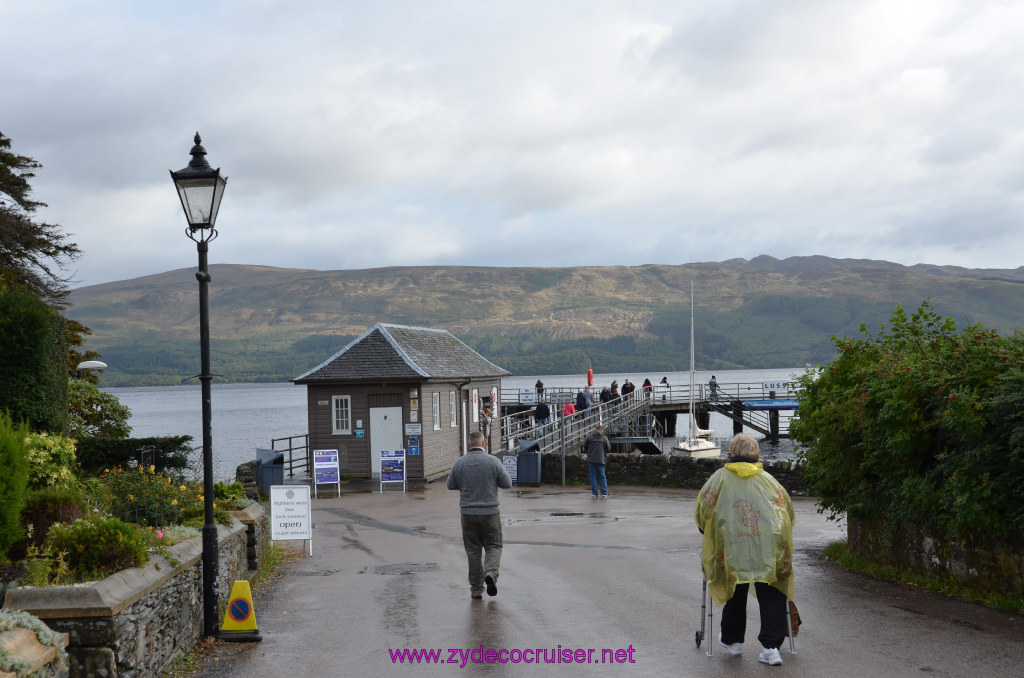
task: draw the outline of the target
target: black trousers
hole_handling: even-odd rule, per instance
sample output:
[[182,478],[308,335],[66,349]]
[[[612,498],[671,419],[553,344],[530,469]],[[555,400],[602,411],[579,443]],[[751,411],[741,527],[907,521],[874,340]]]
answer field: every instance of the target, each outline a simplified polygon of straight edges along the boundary
[[[764,648],[778,648],[782,646],[786,631],[786,612],[788,607],[787,596],[767,583],[756,582],[755,586],[760,612],[761,624],[758,639]],[[744,642],[746,623],[746,608],[749,583],[737,584],[734,596],[723,605],[721,624],[721,642],[728,644]]]

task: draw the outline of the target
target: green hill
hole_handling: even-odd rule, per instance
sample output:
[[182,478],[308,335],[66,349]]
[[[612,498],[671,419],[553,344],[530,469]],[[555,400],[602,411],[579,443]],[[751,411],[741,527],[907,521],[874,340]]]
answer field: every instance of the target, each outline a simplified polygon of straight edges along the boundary
[[[897,303],[911,310],[930,297],[937,311],[963,324],[975,321],[1007,333],[1021,326],[1024,315],[1024,270],[980,270],[924,265],[909,267],[881,261],[799,257],[781,260],[763,256],[754,259],[669,266],[540,268],[402,267],[339,271],[321,271],[238,265],[210,266],[211,344],[213,372],[227,381],[283,381],[317,365],[376,322],[447,328],[500,366],[518,374],[577,373],[591,366],[598,372],[688,370],[690,280],[695,288],[697,365],[702,369],[789,367],[826,362],[832,358],[831,335],[856,335],[861,322],[871,327],[885,322]],[[86,348],[99,351],[109,366],[101,380],[104,386],[176,384],[198,373],[198,292],[193,269],[181,269],[155,275],[75,289],[67,315],[93,329]]]

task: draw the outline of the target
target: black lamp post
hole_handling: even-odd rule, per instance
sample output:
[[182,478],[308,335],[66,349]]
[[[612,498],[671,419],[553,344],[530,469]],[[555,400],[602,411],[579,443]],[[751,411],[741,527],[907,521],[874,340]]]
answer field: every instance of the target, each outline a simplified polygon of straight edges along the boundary
[[182,204],[188,223],[186,235],[197,244],[199,265],[196,277],[199,283],[200,308],[201,382],[202,395],[204,504],[205,516],[202,539],[204,636],[217,636],[218,588],[218,549],[217,530],[214,520],[214,503],[212,445],[211,369],[210,365],[208,284],[210,280],[207,261],[208,243],[217,237],[217,232],[214,228],[227,178],[221,177],[219,168],[213,170],[205,158],[206,152],[197,131],[194,140],[195,144],[190,151],[192,158],[187,167],[171,174]]

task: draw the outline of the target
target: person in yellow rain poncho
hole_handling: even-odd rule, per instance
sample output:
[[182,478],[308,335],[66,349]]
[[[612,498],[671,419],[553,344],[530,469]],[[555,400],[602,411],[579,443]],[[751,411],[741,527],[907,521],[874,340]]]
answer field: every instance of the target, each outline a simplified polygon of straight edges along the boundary
[[725,465],[711,476],[698,494],[695,510],[695,521],[703,534],[702,565],[713,601],[723,606],[719,640],[734,656],[741,653],[745,634],[747,597],[750,582],[754,584],[761,617],[759,640],[764,649],[758,658],[763,664],[778,665],[782,663],[778,650],[785,638],[787,601],[792,599],[794,591],[792,562],[793,544],[792,531],[794,512],[791,499],[785,489],[761,466],[759,445],[750,435],[738,434],[730,442],[730,456]]

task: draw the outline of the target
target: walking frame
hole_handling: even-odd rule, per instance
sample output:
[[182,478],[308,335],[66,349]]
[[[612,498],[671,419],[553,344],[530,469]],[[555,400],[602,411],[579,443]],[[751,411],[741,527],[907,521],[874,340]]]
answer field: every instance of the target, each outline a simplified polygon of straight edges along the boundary
[[[713,614],[714,602],[709,600],[709,596],[708,583],[705,575],[702,579],[702,590],[701,623],[699,631],[695,632],[695,642],[698,649],[706,636],[706,631],[711,631],[713,628]],[[796,654],[795,643],[789,604],[787,599],[786,610],[786,617],[790,647],[790,654]],[[709,640],[707,645],[706,656],[713,657],[713,641]]]

